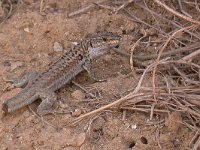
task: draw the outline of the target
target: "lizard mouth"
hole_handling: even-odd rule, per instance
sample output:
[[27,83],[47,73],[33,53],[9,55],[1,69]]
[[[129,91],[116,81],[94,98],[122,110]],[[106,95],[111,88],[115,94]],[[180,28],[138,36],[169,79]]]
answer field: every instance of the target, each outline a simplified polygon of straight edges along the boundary
[[89,54],[92,60],[93,59],[99,57],[107,53],[108,52],[108,48],[111,46],[101,46],[103,47],[90,48],[89,50]]

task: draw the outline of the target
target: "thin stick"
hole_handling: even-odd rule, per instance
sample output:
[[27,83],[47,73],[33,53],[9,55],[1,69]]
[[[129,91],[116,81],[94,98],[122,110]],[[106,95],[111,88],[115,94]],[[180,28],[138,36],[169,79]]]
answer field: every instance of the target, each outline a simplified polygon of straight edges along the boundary
[[155,103],[153,103],[150,110],[150,120],[154,119],[153,118],[153,116],[155,109]]
[[[194,42],[196,43],[193,43],[184,47],[182,47],[175,49],[167,50],[169,49],[165,50],[168,52],[163,52],[162,56],[161,57],[161,58],[175,55],[179,53],[183,53],[189,51],[193,51],[199,48],[200,48],[200,43],[198,42]],[[142,60],[153,59],[157,58],[158,54],[152,54],[148,55],[138,55],[140,56],[135,55],[131,56],[134,58],[132,59],[138,59]],[[114,51],[126,57],[130,57],[130,54],[126,52],[125,52],[121,49],[120,48],[116,49],[117,48],[112,48]]]
[[154,0],[156,3],[164,8],[168,11],[177,16],[185,20],[195,24],[200,25],[200,22],[191,18],[187,17],[188,16],[183,15],[180,13],[176,11],[164,4],[159,0]]
[[200,83],[200,82],[191,80],[191,79],[186,76],[185,73],[184,73],[178,69],[175,65],[172,65],[173,69],[181,76],[182,76],[183,79],[187,82],[193,84],[199,85]]
[[[172,55],[176,55],[176,54],[185,52],[190,51],[192,51],[198,48],[200,48],[200,44],[199,42],[195,42],[195,43],[188,45],[184,47],[176,48],[178,49],[173,49],[169,51],[165,52],[163,52],[161,58],[163,57],[167,57]],[[133,56],[134,59],[142,59],[140,60],[154,59],[158,57],[158,54],[150,54],[152,55]]]
[[[123,10],[130,16],[129,19],[131,16],[131,20],[136,21],[140,23],[142,23],[151,28],[152,28],[166,36],[169,37],[169,35],[163,31],[158,29],[158,28],[151,25],[137,17],[124,8]],[[176,38],[173,37],[173,39],[184,45],[187,45]]]
[[93,4],[94,4],[99,7],[102,8],[113,11],[115,11],[116,8],[111,6],[105,5],[98,3],[93,2]]
[[147,36],[146,31],[144,35],[145,36],[143,36],[139,39],[138,39],[131,49],[130,62],[130,64],[132,72],[134,79],[138,80],[137,79],[137,77],[135,69],[133,65],[133,53],[136,47],[141,40]]
[[200,56],[200,49],[182,58],[182,60],[187,61],[192,61],[193,58],[198,56],[199,54]]
[[[121,109],[126,110],[139,111],[148,113],[152,111],[152,109],[145,108],[141,108],[129,107],[120,107]],[[156,112],[169,113],[169,111],[160,109],[154,109],[155,113]],[[151,118],[151,120],[152,120],[152,119]]]
[[181,12],[190,18],[192,18],[192,16],[186,12],[183,8],[181,0],[178,0],[179,5]]
[[190,29],[196,27],[193,25],[191,26],[189,26],[176,31],[171,35],[173,36],[171,36],[167,39],[165,43],[159,52],[158,56],[155,63],[156,63],[156,64],[153,71],[152,80],[153,93],[155,93],[155,78],[156,74],[155,76],[156,72],[157,66],[161,57],[162,54],[164,50],[172,38],[173,37],[178,33],[179,33],[185,30]]
[[193,149],[191,150],[198,150],[199,147],[200,149],[200,135],[199,137],[195,144],[194,145]]
[[126,7],[135,0],[129,0],[127,1],[115,10],[115,14],[116,13],[122,9]]
[[[153,14],[159,18],[166,21],[171,23],[173,25],[179,28],[182,28],[182,26],[173,21],[168,19],[162,15],[157,13],[149,8],[137,3],[135,3],[135,4],[144,9],[151,13],[153,16]],[[199,35],[197,34],[195,34],[187,30],[184,31],[189,34],[190,34],[195,37],[199,39],[200,39]]]
[[195,0],[195,5],[198,12],[200,12],[200,10],[197,0]]
[[[90,10],[90,9],[95,8],[96,5],[93,3],[91,3],[91,4],[87,6],[76,11],[72,12],[68,14],[68,17],[72,17],[78,15],[82,13],[84,13]],[[101,1],[95,3],[97,4],[101,3],[105,0],[101,0]]]
[[156,133],[155,137],[158,145],[161,150],[162,148],[160,143],[159,134],[159,128],[157,126]]
[[85,114],[75,119],[73,122],[76,122],[82,120],[82,119],[92,115],[96,113],[98,113],[102,111],[107,109],[116,105],[118,105],[124,101],[131,96],[133,97],[131,98],[136,98],[136,97],[144,95],[144,93],[136,94],[132,95],[134,94],[131,93],[127,95],[126,96],[119,99],[109,104],[104,106],[92,111]]
[[44,0],[40,0],[40,13],[42,13],[44,5]]
[[96,98],[96,96],[95,96],[91,93],[85,88],[79,84],[72,80],[71,82],[82,90],[86,93],[90,95],[92,98]]
[[191,140],[189,144],[190,148],[191,146],[194,142],[198,136],[199,134],[199,132],[197,131]]

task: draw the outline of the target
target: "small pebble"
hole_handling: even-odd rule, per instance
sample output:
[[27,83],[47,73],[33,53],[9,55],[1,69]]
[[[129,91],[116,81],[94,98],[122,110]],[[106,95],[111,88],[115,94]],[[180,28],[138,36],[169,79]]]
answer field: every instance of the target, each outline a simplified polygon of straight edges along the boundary
[[81,133],[75,137],[74,138],[70,145],[75,147],[79,147],[83,145],[85,141],[86,137],[86,135],[83,131],[83,133]]
[[30,31],[31,30],[27,27],[23,29],[25,30],[24,31],[29,33]]
[[72,97],[78,100],[82,100],[85,99],[85,95],[82,91],[78,90],[75,90],[71,95]]
[[64,109],[69,108],[68,104],[64,103],[60,101],[59,103],[60,107]]
[[137,129],[137,125],[136,124],[132,124],[134,125],[131,125],[131,129]]
[[82,113],[80,109],[75,109],[72,113],[72,117],[79,117],[81,114]]
[[74,45],[78,45],[78,42],[70,42]]
[[63,51],[63,47],[60,43],[56,42],[55,42],[53,46],[53,50],[56,52],[58,52]]

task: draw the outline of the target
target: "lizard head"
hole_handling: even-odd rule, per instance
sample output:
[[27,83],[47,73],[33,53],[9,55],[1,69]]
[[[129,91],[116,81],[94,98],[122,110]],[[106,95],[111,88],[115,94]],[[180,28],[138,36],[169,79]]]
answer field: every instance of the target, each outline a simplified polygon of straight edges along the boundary
[[90,46],[89,47],[89,53],[92,58],[98,57],[107,53],[109,48],[110,48],[114,47],[119,46],[119,41],[120,43],[121,37],[119,35],[109,32],[99,32],[93,35],[88,37]]

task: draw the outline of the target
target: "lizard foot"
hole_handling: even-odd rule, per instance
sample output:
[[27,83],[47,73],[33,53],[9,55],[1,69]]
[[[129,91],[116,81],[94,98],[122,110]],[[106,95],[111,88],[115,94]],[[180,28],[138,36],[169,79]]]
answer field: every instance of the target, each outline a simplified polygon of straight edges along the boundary
[[45,91],[41,92],[40,91],[39,96],[42,100],[41,104],[39,105],[37,109],[37,113],[41,116],[48,114],[53,113],[55,108],[55,104],[57,100],[57,95],[53,92],[47,91],[43,92]]

